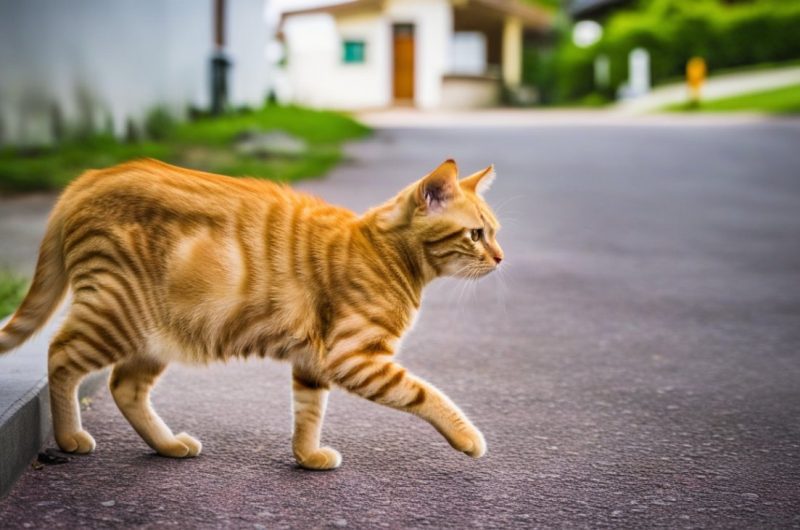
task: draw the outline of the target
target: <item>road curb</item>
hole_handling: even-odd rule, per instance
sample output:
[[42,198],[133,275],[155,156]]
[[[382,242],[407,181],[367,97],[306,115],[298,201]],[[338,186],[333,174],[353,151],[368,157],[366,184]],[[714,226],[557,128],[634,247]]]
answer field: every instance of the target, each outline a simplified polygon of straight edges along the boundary
[[[3,451],[0,455],[0,498],[4,497],[12,488],[14,484],[36,456],[52,432],[52,419],[50,413],[49,391],[46,375],[32,388],[10,409],[4,412],[0,419],[0,447]],[[81,384],[79,392],[80,398],[90,396],[103,386],[108,376],[108,369],[89,375]]]
[[[4,497],[12,488],[16,481],[36,456],[52,432],[52,424],[46,368],[49,341],[59,327],[67,304],[62,305],[56,317],[52,318],[40,332],[16,349],[0,356],[0,498]],[[89,374],[80,385],[79,394],[81,398],[92,395],[104,384],[108,377],[108,369]],[[5,325],[6,320],[0,321],[0,328]]]

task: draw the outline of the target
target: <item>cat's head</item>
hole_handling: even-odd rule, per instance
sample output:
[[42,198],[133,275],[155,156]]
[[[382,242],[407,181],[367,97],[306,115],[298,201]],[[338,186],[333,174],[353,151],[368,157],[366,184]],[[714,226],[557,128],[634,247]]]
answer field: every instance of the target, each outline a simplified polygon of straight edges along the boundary
[[483,196],[496,176],[493,165],[459,180],[457,164],[450,158],[430,173],[401,192],[391,203],[389,219],[402,225],[405,233],[410,235],[424,252],[427,260],[438,276],[452,276],[466,278],[478,278],[495,270],[503,260],[504,254],[496,238],[500,225]]

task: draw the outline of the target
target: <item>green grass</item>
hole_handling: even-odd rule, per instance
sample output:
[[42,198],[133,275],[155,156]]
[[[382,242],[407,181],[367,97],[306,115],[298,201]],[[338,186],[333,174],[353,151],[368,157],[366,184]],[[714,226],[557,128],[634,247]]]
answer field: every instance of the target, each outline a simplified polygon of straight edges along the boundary
[[118,142],[110,136],[98,136],[82,142],[70,141],[54,148],[28,149],[22,150],[11,148],[0,149],[0,190],[18,192],[61,188],[67,184],[84,170],[105,167],[133,158],[150,157],[168,160],[174,159],[175,149],[168,145],[149,143],[126,144]]
[[698,106],[687,103],[669,106],[666,110],[672,111],[691,112],[701,111],[706,112],[738,112],[742,111],[759,112],[773,114],[795,114],[800,113],[800,85],[791,86],[762,92],[752,93],[713,101],[701,102]]
[[28,280],[4,270],[0,270],[0,318],[7,316],[14,312],[27,292]]
[[[27,191],[62,188],[86,169],[107,167],[133,158],[150,157],[189,167],[236,176],[250,176],[285,181],[322,175],[341,159],[341,145],[344,141],[366,135],[370,130],[344,114],[293,107],[268,106],[257,111],[247,111],[216,118],[208,117],[180,124],[166,132],[161,140],[125,143],[105,134],[81,141],[71,140],[52,148],[22,150],[11,148],[0,149],[0,191]],[[305,140],[308,146],[307,152],[297,157],[280,156],[264,157],[237,154],[234,145],[236,137],[244,131],[263,131],[282,130]]]

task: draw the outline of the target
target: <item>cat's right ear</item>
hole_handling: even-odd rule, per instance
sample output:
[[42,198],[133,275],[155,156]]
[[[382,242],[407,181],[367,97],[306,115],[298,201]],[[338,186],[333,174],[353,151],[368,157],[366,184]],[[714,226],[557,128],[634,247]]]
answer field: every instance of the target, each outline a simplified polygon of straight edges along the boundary
[[417,187],[415,197],[417,206],[428,211],[435,212],[443,210],[455,197],[458,192],[458,169],[454,160],[448,159],[420,181]]

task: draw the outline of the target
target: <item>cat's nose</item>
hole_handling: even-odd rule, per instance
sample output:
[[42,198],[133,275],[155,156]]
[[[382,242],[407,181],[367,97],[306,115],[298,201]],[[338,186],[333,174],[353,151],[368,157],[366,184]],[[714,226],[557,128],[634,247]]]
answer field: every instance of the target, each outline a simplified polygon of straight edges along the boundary
[[498,265],[502,262],[503,258],[501,255],[494,255],[494,257],[493,257],[496,264]]

